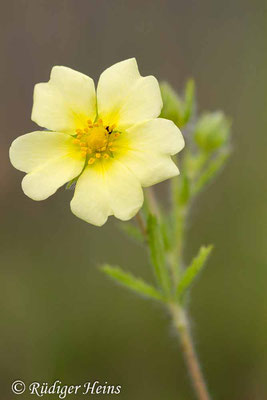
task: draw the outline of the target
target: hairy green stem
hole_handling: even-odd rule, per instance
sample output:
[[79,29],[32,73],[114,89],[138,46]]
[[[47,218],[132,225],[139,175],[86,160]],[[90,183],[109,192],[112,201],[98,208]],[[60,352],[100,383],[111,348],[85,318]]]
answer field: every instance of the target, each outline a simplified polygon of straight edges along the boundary
[[198,400],[211,400],[211,399],[208,393],[206,385],[194,347],[189,325],[187,317],[185,311],[176,304],[170,304],[169,308],[173,321],[175,327],[179,336],[182,350],[185,361],[189,372],[193,387],[194,387]]
[[174,283],[176,287],[182,270],[182,257],[184,241],[185,229],[186,218],[188,210],[188,204],[180,204],[180,200],[181,184],[178,177],[171,180],[172,204],[173,213],[174,233],[173,231],[174,238],[173,245],[172,254],[170,258],[171,262],[172,273],[174,277]]
[[[190,331],[190,327],[186,313],[186,312],[178,303],[171,303],[169,307],[174,325],[178,333],[185,362],[198,400],[210,400],[210,396],[209,396],[200,366],[193,343],[192,337]],[[176,270],[174,283],[176,288],[183,268],[183,249],[185,241],[185,235],[186,221],[190,206],[190,195],[186,201],[181,202],[181,183],[176,181],[172,186],[174,218],[174,246],[172,251],[173,269],[175,272]]]
[[145,191],[147,201],[149,205],[149,207],[152,213],[153,214],[158,218],[160,218],[161,213],[160,210],[155,194],[153,187],[149,187],[148,189],[147,187],[146,193]]
[[176,284],[182,269],[182,259],[184,240],[185,229],[186,215],[186,211],[185,207],[181,206],[182,207],[177,207],[175,211],[175,234],[174,232],[175,237],[174,256],[174,261],[175,259],[177,273]]
[[[194,389],[198,400],[210,400],[210,396],[209,396],[196,353],[190,331],[190,328],[187,316],[185,310],[176,302],[170,302],[168,306],[175,327],[179,337],[184,358],[191,380]],[[171,186],[172,192],[174,224],[174,243],[173,248],[168,257],[170,262],[171,270],[171,274],[173,282],[173,287],[176,288],[180,278],[183,266],[183,248],[185,240],[185,233],[186,219],[189,211],[190,203],[190,195],[186,201],[181,202],[181,183],[176,181],[178,180],[174,178]],[[152,191],[153,198],[152,204],[159,213],[159,208],[157,205],[157,200]]]
[[141,233],[143,236],[145,241],[147,241],[147,230],[145,221],[140,211],[136,214],[135,219],[136,217],[136,221]]

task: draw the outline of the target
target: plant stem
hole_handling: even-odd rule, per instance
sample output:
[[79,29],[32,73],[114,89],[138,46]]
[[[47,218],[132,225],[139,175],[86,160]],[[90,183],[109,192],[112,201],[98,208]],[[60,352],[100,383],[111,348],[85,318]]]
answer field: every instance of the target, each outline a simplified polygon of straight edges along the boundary
[[152,213],[153,214],[158,218],[160,218],[161,214],[160,210],[155,194],[153,187],[149,187],[148,189],[147,187],[146,193],[145,191],[146,196],[149,206],[150,209]]
[[136,221],[140,230],[140,231],[143,236],[145,241],[147,241],[147,231],[146,224],[142,215],[140,211],[136,214],[135,218],[136,216]]
[[176,304],[170,304],[169,308],[171,313],[175,328],[176,328],[180,338],[181,346],[183,354],[190,376],[196,395],[199,400],[211,400],[207,390],[206,384],[201,371],[197,356],[195,351],[188,321],[185,311]]
[[181,181],[177,177],[172,179],[171,183],[172,205],[172,212],[174,228],[173,233],[173,246],[170,257],[171,266],[174,283],[175,288],[176,287],[180,277],[183,268],[182,261],[185,231],[186,220],[189,207],[188,201],[181,204],[180,197],[181,199]]
[[[193,343],[188,320],[185,310],[177,303],[173,303],[169,305],[174,325],[178,333],[184,358],[191,380],[194,389],[198,400],[210,400],[206,385],[200,366]],[[174,264],[172,268],[176,268],[175,287],[177,286],[183,266],[183,248],[185,241],[185,227],[190,205],[188,199],[186,203],[182,204],[179,202],[180,196],[179,197],[181,188],[179,182],[176,187],[172,186],[173,192],[174,202],[173,206],[175,219],[175,230],[174,234],[175,238],[175,242],[173,250],[173,260]]]
[[[168,307],[171,314],[174,325],[178,333],[184,358],[191,380],[196,395],[198,400],[211,400],[207,390],[206,384],[203,376],[193,343],[189,324],[185,310],[178,303],[174,303],[170,298]],[[175,228],[174,233],[174,247],[169,255],[173,282],[173,287],[176,288],[177,286],[182,268],[182,253],[185,240],[185,228],[186,220],[189,209],[189,201],[183,204],[179,204],[179,190],[181,190],[180,186],[175,187],[173,182],[172,190],[174,215],[174,224]],[[161,211],[158,205],[157,200],[152,188],[150,188],[146,193],[150,210],[160,219],[161,217]],[[141,215],[137,215],[137,220],[139,227],[145,238],[147,237],[145,223]]]
[[174,232],[175,237],[174,256],[174,260],[176,263],[176,278],[175,285],[177,285],[177,281],[181,272],[183,267],[182,263],[183,249],[184,244],[185,228],[186,219],[187,215],[187,211],[188,209],[184,206],[179,206],[181,207],[176,207],[175,214],[175,234]]

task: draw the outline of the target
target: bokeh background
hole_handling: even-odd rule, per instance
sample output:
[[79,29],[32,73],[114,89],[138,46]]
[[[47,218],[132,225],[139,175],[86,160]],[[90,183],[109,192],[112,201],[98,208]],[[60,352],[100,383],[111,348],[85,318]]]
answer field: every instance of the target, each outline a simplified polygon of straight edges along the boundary
[[267,398],[267,344],[266,161],[266,32],[266,3],[258,1],[177,0],[3,0],[0,12],[1,75],[0,198],[0,302],[1,306],[0,353],[1,397],[10,400],[16,397],[10,390],[11,381],[18,379],[53,383],[55,379],[74,384],[97,380],[122,385],[121,399],[190,400],[194,398],[176,339],[167,317],[158,306],[127,292],[106,279],[97,267],[105,261],[122,266],[149,280],[151,275],[144,250],[125,237],[112,219],[101,229],[90,226],[72,215],[68,207],[72,192],[62,189],[46,202],[34,202],[23,195],[20,186],[22,174],[11,167],[8,158],[8,146],[17,136],[35,130],[36,126],[30,119],[34,83],[48,80],[51,66],[66,65],[85,73],[96,79],[105,68],[118,61],[136,56],[142,75],[152,74],[161,80],[167,80],[180,91],[188,77],[196,78],[199,111],[222,109],[233,119],[233,154],[222,174],[200,197],[193,210],[188,232],[187,261],[201,244],[215,243],[215,249],[206,269],[193,289],[190,306],[196,343],[211,392],[216,400],[263,400]]

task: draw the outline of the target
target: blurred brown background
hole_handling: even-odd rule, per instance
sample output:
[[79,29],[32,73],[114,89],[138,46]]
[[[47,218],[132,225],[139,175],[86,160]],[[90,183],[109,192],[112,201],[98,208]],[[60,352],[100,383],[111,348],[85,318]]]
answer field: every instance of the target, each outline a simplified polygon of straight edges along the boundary
[[207,268],[193,289],[190,309],[196,342],[211,392],[216,400],[262,400],[267,398],[267,340],[266,167],[266,81],[266,3],[258,1],[180,0],[145,0],[2,0],[0,9],[1,77],[1,101],[0,116],[1,126],[0,163],[1,203],[0,246],[1,362],[0,367],[1,397],[10,400],[16,397],[10,390],[11,381],[18,379],[53,383],[54,379],[77,384],[96,379],[122,385],[121,399],[192,400],[193,396],[177,343],[167,319],[158,306],[125,291],[106,279],[96,267],[104,261],[119,265],[151,280],[145,251],[123,236],[112,219],[101,229],[90,226],[72,215],[68,207],[72,192],[61,189],[48,201],[37,203],[24,196],[20,187],[22,174],[10,166],[7,150],[13,138],[36,129],[30,118],[34,83],[48,80],[51,66],[66,65],[87,74],[96,79],[105,68],[118,61],[136,56],[142,75],[153,74],[159,79],[166,79],[179,91],[187,78],[194,77],[197,85],[199,110],[222,109],[233,118],[233,155],[217,181],[200,198],[194,209],[188,232],[186,259],[190,259],[200,244],[215,243],[215,249]]

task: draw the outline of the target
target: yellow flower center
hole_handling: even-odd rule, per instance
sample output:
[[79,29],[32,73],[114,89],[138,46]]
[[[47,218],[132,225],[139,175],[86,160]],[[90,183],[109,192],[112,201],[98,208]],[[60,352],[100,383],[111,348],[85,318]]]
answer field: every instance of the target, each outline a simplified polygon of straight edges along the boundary
[[116,151],[116,147],[114,147],[114,141],[120,136],[119,132],[114,130],[115,126],[116,125],[108,126],[103,125],[103,121],[99,119],[94,123],[90,120],[87,121],[87,126],[83,129],[76,129],[76,136],[74,140],[74,143],[80,146],[82,156],[88,159],[88,164],[91,165],[98,159],[107,159],[110,157],[114,157],[114,152]]

